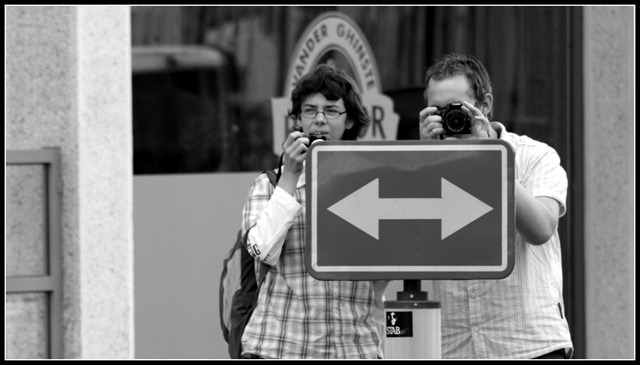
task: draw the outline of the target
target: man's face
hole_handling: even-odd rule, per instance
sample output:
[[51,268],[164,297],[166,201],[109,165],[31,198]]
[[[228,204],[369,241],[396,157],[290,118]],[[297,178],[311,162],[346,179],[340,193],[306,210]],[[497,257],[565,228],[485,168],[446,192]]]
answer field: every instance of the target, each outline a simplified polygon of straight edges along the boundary
[[455,101],[467,101],[474,105],[476,101],[473,96],[468,79],[462,75],[456,75],[451,77],[440,80],[430,79],[423,95],[427,106],[433,106],[441,108],[446,106]]

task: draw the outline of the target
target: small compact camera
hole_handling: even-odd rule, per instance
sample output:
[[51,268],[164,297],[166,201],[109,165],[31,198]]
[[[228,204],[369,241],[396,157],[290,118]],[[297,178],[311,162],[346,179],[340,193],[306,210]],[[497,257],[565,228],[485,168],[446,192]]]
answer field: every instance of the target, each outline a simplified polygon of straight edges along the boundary
[[445,131],[445,135],[464,134],[471,134],[471,120],[462,109],[462,102],[453,102],[445,107],[439,109],[433,114],[442,117],[442,124]]
[[321,135],[311,134],[310,135],[306,135],[303,137],[307,137],[309,141],[308,147],[309,145],[310,147],[312,143],[317,140],[327,141],[328,139],[325,135]]
[[[309,142],[310,143],[306,146],[308,147],[311,146],[311,145],[314,141],[319,140],[328,141],[329,139],[328,137],[323,134],[317,134],[313,133],[308,135],[303,135],[297,138],[304,137],[308,138]],[[302,128],[297,128],[295,130],[303,133]]]

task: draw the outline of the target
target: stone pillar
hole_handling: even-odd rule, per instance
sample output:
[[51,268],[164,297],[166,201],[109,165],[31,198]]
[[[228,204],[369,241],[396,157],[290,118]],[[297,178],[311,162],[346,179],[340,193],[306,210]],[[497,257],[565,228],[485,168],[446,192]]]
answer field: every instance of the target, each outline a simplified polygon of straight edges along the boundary
[[585,293],[586,359],[633,359],[635,355],[635,292],[634,281],[635,273],[634,208],[635,132],[636,128],[634,71],[635,59],[634,6],[585,6],[584,11],[584,89],[585,213]]
[[60,147],[62,162],[62,221],[64,320],[64,357],[91,359],[134,359],[133,296],[133,272],[132,119],[130,7],[123,6],[6,6],[6,149],[40,149],[50,147]]

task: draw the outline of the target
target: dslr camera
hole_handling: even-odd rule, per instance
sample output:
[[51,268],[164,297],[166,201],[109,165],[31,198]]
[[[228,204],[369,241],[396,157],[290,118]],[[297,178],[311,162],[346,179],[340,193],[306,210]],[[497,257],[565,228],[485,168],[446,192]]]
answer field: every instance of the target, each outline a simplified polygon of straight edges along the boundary
[[442,117],[442,125],[445,131],[445,135],[464,134],[471,134],[471,120],[468,116],[462,109],[462,102],[453,102],[444,108],[440,108],[433,114]]

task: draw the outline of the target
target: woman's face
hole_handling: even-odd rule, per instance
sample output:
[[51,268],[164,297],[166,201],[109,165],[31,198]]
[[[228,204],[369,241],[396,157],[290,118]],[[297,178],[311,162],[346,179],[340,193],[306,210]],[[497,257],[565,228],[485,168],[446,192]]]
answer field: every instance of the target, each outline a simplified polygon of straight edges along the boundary
[[[329,140],[340,140],[345,130],[351,128],[354,123],[348,119],[343,99],[332,101],[328,100],[320,93],[310,94],[301,104],[301,112],[297,122],[297,126],[302,128],[304,135],[314,135],[318,137],[322,136]],[[340,113],[335,119],[329,118],[322,112],[326,112],[332,111]],[[304,116],[305,110],[309,115],[309,117]],[[310,115],[316,115],[311,118]]]

